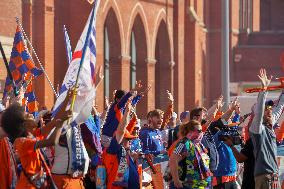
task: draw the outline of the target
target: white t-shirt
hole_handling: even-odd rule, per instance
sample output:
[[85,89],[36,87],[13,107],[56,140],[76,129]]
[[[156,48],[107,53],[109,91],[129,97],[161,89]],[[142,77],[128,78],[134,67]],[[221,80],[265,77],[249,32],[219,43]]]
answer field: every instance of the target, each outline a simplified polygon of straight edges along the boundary
[[[66,133],[67,140],[67,144],[64,144],[64,146],[61,146],[60,143],[57,145],[55,145],[55,149],[54,162],[52,168],[52,173],[57,174],[66,174],[70,175],[74,174],[71,169],[72,165],[72,159],[71,140],[71,129],[68,129]],[[89,158],[85,147],[84,144],[82,145],[83,149],[82,148],[85,159],[86,158],[84,171],[83,175],[87,174],[89,163],[90,159]]]

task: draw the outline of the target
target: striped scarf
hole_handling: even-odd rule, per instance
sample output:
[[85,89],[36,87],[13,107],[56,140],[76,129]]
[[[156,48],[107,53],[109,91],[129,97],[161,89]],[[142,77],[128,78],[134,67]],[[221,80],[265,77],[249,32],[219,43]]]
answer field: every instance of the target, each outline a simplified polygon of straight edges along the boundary
[[130,156],[127,153],[127,152],[123,146],[122,149],[122,157],[121,155],[120,160],[116,177],[113,183],[114,186],[118,186],[128,188],[129,171],[129,167],[130,159],[129,161]]

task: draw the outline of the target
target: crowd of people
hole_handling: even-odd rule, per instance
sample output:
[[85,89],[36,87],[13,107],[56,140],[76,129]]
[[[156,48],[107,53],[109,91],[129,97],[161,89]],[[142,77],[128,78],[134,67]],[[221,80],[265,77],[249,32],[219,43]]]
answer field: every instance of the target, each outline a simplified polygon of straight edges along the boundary
[[[276,127],[284,107],[284,98],[283,91],[277,101],[267,100],[267,90],[272,78],[268,78],[265,70],[261,69],[258,76],[262,85],[262,89],[250,114],[243,115],[237,98],[224,110],[222,96],[219,97],[214,105],[208,109],[204,107],[197,107],[191,110],[186,110],[178,116],[174,111],[174,99],[171,93],[167,90],[168,102],[165,112],[159,109],[150,110],[146,117],[138,117],[135,112],[135,108],[150,89],[150,87],[143,88],[141,82],[137,82],[135,88],[128,92],[121,90],[114,91],[111,104],[106,98],[104,112],[98,113],[95,98],[91,118],[91,123],[87,122],[79,124],[80,137],[78,138],[82,152],[77,154],[83,157],[82,173],[74,172],[71,165],[74,158],[72,147],[71,127],[68,121],[73,114],[69,109],[70,101],[77,88],[70,89],[65,100],[57,113],[52,116],[53,112],[45,109],[40,111],[35,118],[24,110],[22,91],[18,96],[6,98],[0,106],[0,188],[5,189],[66,188],[64,189],[95,188],[119,189],[124,188],[136,189],[141,188],[161,188],[165,186],[157,186],[151,177],[155,172],[153,158],[161,156],[168,158],[168,165],[162,177],[168,188],[195,189],[239,189],[275,189],[281,188],[277,158],[277,142],[283,140],[283,128]],[[151,175],[143,172],[142,161],[146,161],[153,170]],[[244,168],[241,181],[239,181],[239,169],[243,163]],[[248,119],[248,125],[243,123]]]

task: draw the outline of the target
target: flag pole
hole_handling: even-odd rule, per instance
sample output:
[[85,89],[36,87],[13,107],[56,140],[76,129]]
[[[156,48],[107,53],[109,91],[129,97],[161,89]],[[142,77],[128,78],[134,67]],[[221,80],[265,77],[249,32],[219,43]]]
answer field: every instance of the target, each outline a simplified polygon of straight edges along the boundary
[[35,64],[34,60],[33,60],[31,55],[30,54],[24,39],[26,39],[32,50],[32,51],[34,54],[41,68],[41,69],[43,72],[49,84],[52,89],[52,90],[56,97],[58,97],[58,95],[55,89],[46,72],[44,68],[35,51],[24,30],[20,22],[18,17],[16,17],[16,21],[20,29],[22,34],[24,35],[23,38],[25,48],[31,59],[34,64]]
[[17,89],[15,82],[12,76],[12,74],[9,68],[8,61],[7,61],[5,53],[1,42],[0,43],[0,49],[3,59],[7,72],[8,76],[12,82],[14,93],[15,96],[18,96],[19,92]]
[[[95,8],[96,6],[98,1],[96,0],[96,1],[92,10],[92,14],[91,16],[89,25],[87,33],[86,38],[83,49],[82,57],[80,61],[80,65],[78,71],[75,84],[75,90],[77,90],[78,86],[79,77],[84,60],[86,52],[86,49],[89,44],[89,39],[91,31],[91,26],[92,28],[94,17],[95,12]],[[73,92],[73,96],[72,98],[70,110],[73,111],[74,106],[77,94],[77,92],[75,92],[74,94]]]

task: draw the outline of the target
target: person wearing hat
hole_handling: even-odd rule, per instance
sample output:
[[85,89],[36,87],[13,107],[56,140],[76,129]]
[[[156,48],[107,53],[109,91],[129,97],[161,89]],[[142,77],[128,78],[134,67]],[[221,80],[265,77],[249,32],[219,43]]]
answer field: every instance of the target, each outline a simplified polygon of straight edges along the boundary
[[137,166],[134,162],[133,158],[131,157],[130,150],[130,141],[138,137],[132,134],[135,124],[127,124],[127,118],[130,114],[131,104],[130,99],[126,105],[125,111],[123,116],[117,128],[108,148],[105,148],[102,157],[106,169],[107,181],[106,186],[111,189],[134,188],[140,188],[139,180],[139,176]]
[[249,129],[250,136],[252,140],[254,148],[255,164],[254,174],[255,184],[255,188],[262,189],[267,189],[280,188],[279,177],[279,172],[277,160],[277,152],[276,137],[275,132],[273,127],[280,117],[283,111],[284,105],[284,89],[279,98],[278,105],[272,106],[271,102],[265,103],[268,92],[267,93],[267,88],[271,81],[272,77],[268,78],[265,69],[260,69],[260,73],[258,76],[261,81],[262,87],[262,91],[258,94],[257,104],[253,108],[253,119],[251,125]]
[[[130,146],[131,151],[140,153],[141,152],[142,152],[141,142],[139,138],[134,138],[136,139],[131,140],[131,148]],[[139,136],[139,132],[141,128],[140,123],[141,125],[141,120],[139,119],[138,118],[134,127],[133,134],[133,135],[138,136]]]

